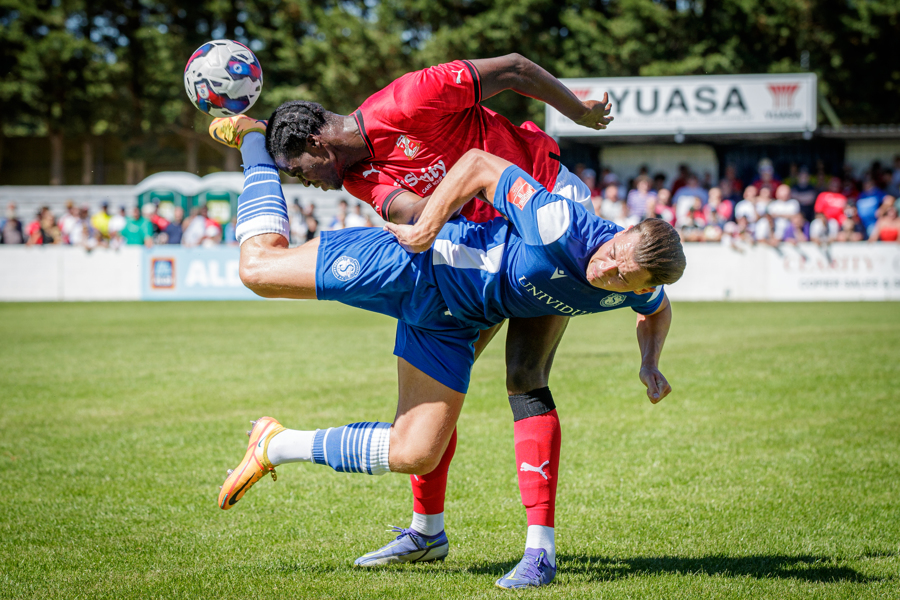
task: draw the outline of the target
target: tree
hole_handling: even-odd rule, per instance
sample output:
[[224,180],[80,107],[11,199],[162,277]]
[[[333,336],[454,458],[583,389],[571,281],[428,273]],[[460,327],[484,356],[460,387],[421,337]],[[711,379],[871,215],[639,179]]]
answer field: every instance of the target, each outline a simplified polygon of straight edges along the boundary
[[3,36],[17,49],[9,73],[11,83],[3,86],[3,94],[11,96],[11,103],[24,126],[47,134],[50,144],[50,183],[59,185],[64,181],[63,156],[65,133],[84,131],[94,119],[96,102],[109,92],[105,80],[108,71],[94,60],[99,49],[73,26],[72,17],[81,7],[74,3],[66,4],[43,0],[35,2],[7,2]]

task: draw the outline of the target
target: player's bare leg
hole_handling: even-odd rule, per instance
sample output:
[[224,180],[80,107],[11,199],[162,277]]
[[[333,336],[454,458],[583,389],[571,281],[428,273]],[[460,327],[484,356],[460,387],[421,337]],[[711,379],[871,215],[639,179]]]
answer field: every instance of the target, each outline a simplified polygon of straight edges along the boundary
[[[528,570],[522,563],[546,561],[550,567],[555,567],[554,518],[561,436],[559,421],[548,385],[550,372],[555,354],[569,320],[559,315],[527,319],[510,319],[506,343],[507,386],[514,422],[514,437],[517,473],[522,501],[526,509],[528,529],[526,541],[526,554],[523,562],[498,582],[501,587],[518,587],[527,583],[528,578],[520,581]],[[543,569],[542,573],[549,574],[551,569]]]
[[[310,462],[327,465],[340,472],[380,475],[389,472],[422,474],[433,471],[442,458],[454,432],[465,396],[430,377],[400,357],[398,363],[399,396],[395,423],[356,423],[323,430],[289,430],[270,417],[264,417],[253,423],[248,450],[240,464],[228,476],[219,495],[219,506],[224,509],[231,508],[258,481],[267,473],[273,473],[276,466],[291,462]],[[430,536],[412,529],[395,528],[399,535],[387,546],[358,558],[356,564],[362,566],[372,566],[398,562],[423,562],[441,560],[447,555],[449,544],[444,532]]]
[[[444,506],[447,486],[449,467],[455,453],[457,439],[455,430],[452,434],[442,457],[436,468],[432,472],[422,475],[411,475],[410,480],[413,496],[413,513],[410,528],[429,536],[435,536],[444,532]],[[474,346],[476,360],[491,340],[502,327],[501,323],[481,332]]]
[[455,391],[422,372],[402,358],[398,358],[399,397],[397,411],[391,431],[391,471],[422,475],[433,471],[443,455],[453,433],[466,395]]
[[240,277],[245,286],[258,295],[269,298],[316,299],[316,289],[315,278],[319,238],[315,238],[299,247],[289,248],[287,239],[279,234],[268,233],[255,236],[246,240],[240,247]]

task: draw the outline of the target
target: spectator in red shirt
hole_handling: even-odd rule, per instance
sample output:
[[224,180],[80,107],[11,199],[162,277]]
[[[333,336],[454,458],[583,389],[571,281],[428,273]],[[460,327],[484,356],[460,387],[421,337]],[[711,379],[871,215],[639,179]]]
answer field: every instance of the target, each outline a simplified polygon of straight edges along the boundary
[[841,192],[842,182],[840,178],[836,177],[832,177],[829,181],[829,189],[819,194],[816,200],[814,209],[816,213],[823,213],[828,220],[834,220],[841,224],[845,218],[844,211],[848,201],[847,197]]
[[162,217],[158,213],[158,203],[145,203],[142,207],[142,211],[143,217],[151,223],[154,231],[154,235],[157,235],[169,226],[169,221]]
[[870,242],[878,241],[893,242],[897,242],[900,237],[900,218],[898,218],[898,212],[896,206],[890,206],[882,216],[877,221],[869,238]]
[[56,219],[48,207],[44,207],[37,212],[36,220],[29,225],[27,231],[28,236],[27,245],[42,245],[57,244],[61,243],[61,233],[56,223]]

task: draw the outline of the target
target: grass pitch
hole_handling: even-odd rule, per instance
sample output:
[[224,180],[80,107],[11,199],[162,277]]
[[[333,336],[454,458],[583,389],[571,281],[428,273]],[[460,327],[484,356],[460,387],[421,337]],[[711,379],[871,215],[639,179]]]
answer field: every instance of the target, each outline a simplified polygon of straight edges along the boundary
[[[284,465],[277,483],[265,478],[230,512],[217,509],[217,487],[244,452],[249,420],[268,413],[289,427],[312,428],[393,417],[396,383],[392,320],[330,303],[0,304],[0,477],[0,598],[508,598],[492,582],[521,558],[525,523],[517,492],[511,421],[504,388],[503,339],[495,340],[477,365],[459,430],[459,446],[451,471],[446,515],[452,551],[445,563],[363,571],[352,568],[353,558],[390,540],[386,525],[409,523],[411,500],[406,476],[364,477],[310,465]],[[630,310],[574,319],[558,353],[551,383],[562,420],[563,440],[557,519],[559,573],[553,585],[527,594],[536,598],[899,598],[900,584],[900,304],[678,304],[661,366],[676,392],[656,407],[649,404],[637,377],[639,359]]]

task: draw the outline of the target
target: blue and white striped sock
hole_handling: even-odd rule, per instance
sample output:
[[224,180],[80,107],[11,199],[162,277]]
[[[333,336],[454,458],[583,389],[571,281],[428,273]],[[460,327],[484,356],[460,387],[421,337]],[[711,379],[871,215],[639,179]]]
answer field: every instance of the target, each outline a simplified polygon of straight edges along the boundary
[[381,475],[390,471],[389,463],[390,423],[364,422],[316,431],[312,449],[312,462],[319,464],[326,464],[338,472],[365,473],[372,475]]
[[265,148],[265,137],[259,133],[250,133],[243,140],[241,148],[245,179],[243,191],[238,200],[236,238],[239,244],[254,236],[266,233],[278,233],[290,241],[290,229],[286,204],[277,167]]

